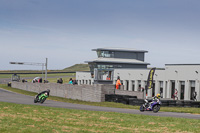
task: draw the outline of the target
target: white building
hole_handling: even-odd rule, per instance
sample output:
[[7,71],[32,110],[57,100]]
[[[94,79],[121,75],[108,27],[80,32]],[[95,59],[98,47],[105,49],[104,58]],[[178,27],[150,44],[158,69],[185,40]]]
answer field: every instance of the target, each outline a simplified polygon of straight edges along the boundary
[[[162,97],[172,99],[176,88],[178,91],[178,99],[181,100],[192,100],[194,91],[195,92],[197,92],[197,100],[200,101],[200,64],[167,64],[164,70],[156,70],[154,76],[154,87],[153,89],[149,89],[148,92],[144,92],[149,96],[147,97],[151,97],[158,93],[161,93]],[[114,75],[115,75],[113,83],[114,85],[117,79],[117,76],[120,76],[121,82],[122,80],[124,87],[125,85],[124,89],[128,91],[140,91],[140,88],[145,88],[146,83],[149,72],[149,70],[131,69],[115,69],[114,71]]]
[[[200,64],[166,64],[164,69],[157,69],[155,70],[154,79],[154,85],[153,89],[144,90],[144,95],[150,97],[151,97],[157,94],[157,93],[161,93],[161,94],[163,98],[172,99],[176,88],[178,91],[178,99],[181,100],[193,100],[193,93],[196,92],[197,94],[197,100],[200,101]],[[111,82],[113,84],[115,84],[118,76],[120,76],[120,79],[124,86],[124,90],[131,91],[142,91],[141,87],[142,88],[147,88],[145,87],[146,85],[147,79],[150,69],[146,68],[115,68],[112,73],[112,77]],[[78,84],[94,84],[94,78],[96,73],[94,73],[94,76],[91,76],[91,72],[76,72],[76,79],[78,80]]]

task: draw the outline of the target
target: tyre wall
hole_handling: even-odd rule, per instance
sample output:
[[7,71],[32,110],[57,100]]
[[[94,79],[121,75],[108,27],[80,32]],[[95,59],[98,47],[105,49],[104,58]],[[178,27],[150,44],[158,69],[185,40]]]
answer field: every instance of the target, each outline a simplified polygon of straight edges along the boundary
[[[114,102],[126,104],[136,106],[142,106],[140,105],[144,104],[144,99],[140,99],[136,97],[138,96],[130,96],[124,95],[110,94],[106,94],[105,97],[105,101],[110,102]],[[162,100],[161,98],[162,105],[160,106],[167,107],[193,107],[200,108],[200,102],[194,101],[188,101],[172,100]]]

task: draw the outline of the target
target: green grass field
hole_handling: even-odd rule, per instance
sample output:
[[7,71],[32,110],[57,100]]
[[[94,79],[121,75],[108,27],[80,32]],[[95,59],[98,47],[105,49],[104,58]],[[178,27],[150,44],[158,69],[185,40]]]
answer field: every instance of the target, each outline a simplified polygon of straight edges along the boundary
[[140,115],[128,114],[110,112],[90,111],[78,110],[58,108],[47,107],[32,105],[25,105],[9,103],[0,102],[0,132],[3,133],[36,133],[51,133],[72,132],[76,133],[78,132],[82,133],[83,132],[87,133],[104,132],[113,133],[117,132],[121,133],[138,132],[138,133],[143,132],[163,132],[167,133],[174,132],[178,133],[183,132],[191,132],[198,133],[200,128],[200,120],[187,119],[181,118],[177,118],[161,117]]
[[[48,81],[52,83],[56,83],[57,81],[57,79],[61,78],[63,79],[63,83],[68,83],[70,78],[75,79],[76,75],[75,73],[58,73],[54,74],[48,74],[47,79]],[[20,74],[20,78],[21,80],[24,79],[28,81],[28,82],[32,82],[32,79],[36,77],[44,77],[44,75],[40,74]],[[12,74],[0,74],[0,79],[7,78],[11,78]]]
[[[167,133],[176,132],[176,133],[183,132],[187,132],[195,133],[199,132],[200,126],[200,120],[187,119],[181,118],[177,118],[161,117],[141,115],[127,114],[110,112],[90,111],[77,110],[58,108],[46,107],[34,105],[26,105],[16,104],[10,103],[0,102],[0,133],[25,133],[29,132],[36,133],[34,132],[43,133],[53,133],[72,132],[76,133],[78,132],[82,133],[83,132],[87,133],[102,132],[114,133],[117,132],[121,133],[150,132],[163,132]],[[133,106],[110,102],[103,102],[99,103],[91,102],[86,102],[82,101],[50,96],[48,99],[65,102],[97,106],[101,106],[121,108],[138,109],[140,108],[137,106]],[[200,114],[200,108],[188,108],[162,107],[160,111],[165,111],[184,112],[189,113]],[[8,90],[23,94],[32,96],[36,95],[36,93],[25,91],[19,89],[11,88],[1,84],[0,87]]]
[[[57,73],[55,74],[47,74],[48,77],[55,77],[70,76],[75,76],[75,73]],[[22,80],[22,78],[26,78],[25,79],[28,77],[33,77],[31,78],[38,77],[44,77],[45,75],[46,74],[41,75],[43,74],[18,74]],[[11,78],[12,76],[12,74],[0,74],[0,78]]]

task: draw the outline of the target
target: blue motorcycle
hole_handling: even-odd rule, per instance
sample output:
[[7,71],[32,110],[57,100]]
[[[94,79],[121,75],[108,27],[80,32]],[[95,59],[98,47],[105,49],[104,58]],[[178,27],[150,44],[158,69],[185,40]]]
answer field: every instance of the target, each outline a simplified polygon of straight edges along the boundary
[[152,100],[152,101],[151,103],[149,99],[148,102],[149,100],[149,104],[145,104],[141,105],[140,110],[141,112],[148,111],[154,111],[152,112],[157,113],[160,109],[162,103],[161,103],[160,99],[155,99],[157,100]]

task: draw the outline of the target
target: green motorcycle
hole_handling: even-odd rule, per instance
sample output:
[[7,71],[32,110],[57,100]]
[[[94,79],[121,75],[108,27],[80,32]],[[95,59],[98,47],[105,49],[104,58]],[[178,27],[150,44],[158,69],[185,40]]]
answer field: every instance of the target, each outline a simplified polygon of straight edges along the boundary
[[34,103],[37,103],[38,102],[42,104],[43,102],[44,104],[44,102],[49,96],[50,90],[45,90],[47,91],[44,91],[35,96],[34,101]]

